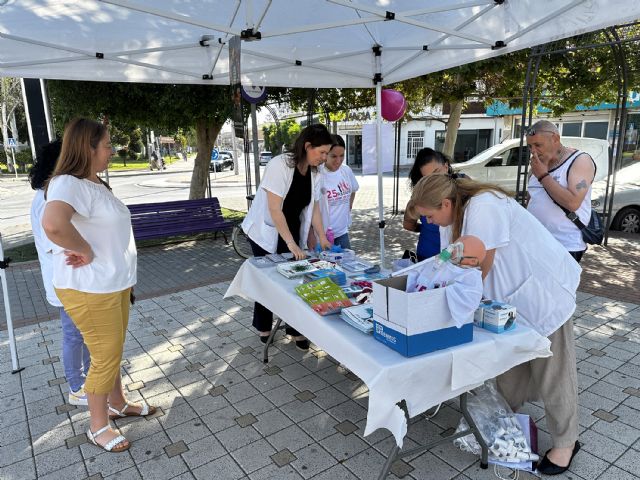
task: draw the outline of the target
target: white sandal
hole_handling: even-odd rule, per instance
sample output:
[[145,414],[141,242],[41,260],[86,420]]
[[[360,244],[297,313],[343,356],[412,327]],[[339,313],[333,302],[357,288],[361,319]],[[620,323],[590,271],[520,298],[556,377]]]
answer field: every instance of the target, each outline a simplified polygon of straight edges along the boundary
[[[99,444],[96,439],[99,436],[104,433],[111,428],[109,423],[94,433],[90,428],[87,431],[87,436],[90,441],[95,445],[103,449],[108,452],[118,453],[129,449],[131,445],[128,441],[124,436],[120,434],[104,445]],[[126,445],[119,447],[115,447],[119,444],[127,441]]]
[[158,409],[154,406],[150,406],[144,401],[140,402],[142,407],[140,413],[125,413],[128,408],[136,408],[136,406],[132,403],[125,399],[125,404],[121,410],[117,410],[109,405],[108,411],[114,415],[109,414],[109,418],[112,420],[118,418],[123,418],[127,417],[136,416],[144,417],[149,415],[153,415]]

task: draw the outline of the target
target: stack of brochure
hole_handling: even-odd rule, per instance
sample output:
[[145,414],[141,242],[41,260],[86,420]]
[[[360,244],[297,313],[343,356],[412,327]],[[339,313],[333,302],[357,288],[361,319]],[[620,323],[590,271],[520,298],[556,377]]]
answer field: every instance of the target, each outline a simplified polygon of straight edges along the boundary
[[364,304],[362,305],[356,305],[342,310],[340,315],[342,319],[350,325],[364,333],[369,334],[373,334],[373,306],[370,304]]
[[301,260],[299,261],[280,263],[277,266],[277,271],[284,276],[288,278],[295,278],[313,272],[317,270],[317,268],[307,260]]
[[328,315],[340,312],[344,308],[349,307],[353,304],[347,297],[339,286],[327,278],[321,278],[321,279],[297,286],[295,290],[298,295],[316,312],[321,315]]
[[354,259],[356,260],[344,261],[340,265],[342,269],[349,273],[363,273],[364,271],[373,267],[373,264],[362,260]]

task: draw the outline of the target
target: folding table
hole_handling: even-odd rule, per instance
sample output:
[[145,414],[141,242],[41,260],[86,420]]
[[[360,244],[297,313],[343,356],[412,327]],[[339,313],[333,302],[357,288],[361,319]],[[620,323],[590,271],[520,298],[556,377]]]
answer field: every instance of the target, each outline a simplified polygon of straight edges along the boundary
[[[398,457],[412,455],[454,438],[473,433],[482,447],[481,466],[486,469],[488,450],[466,408],[467,392],[515,366],[535,358],[551,356],[550,341],[531,329],[521,325],[510,331],[500,334],[496,334],[474,327],[474,340],[469,343],[423,355],[407,358],[347,324],[338,315],[320,316],[295,294],[295,286],[302,283],[302,279],[288,279],[278,273],[275,267],[258,268],[248,260],[240,267],[224,298],[236,295],[262,304],[279,317],[271,338],[282,320],[293,327],[315,344],[362,379],[369,389],[369,400],[365,436],[380,428],[386,428],[394,435],[396,442],[387,459],[379,478],[385,478],[392,464]],[[409,419],[440,403],[459,396],[461,410],[471,429],[406,452],[400,452],[407,431]],[[265,361],[269,349],[265,346]]]

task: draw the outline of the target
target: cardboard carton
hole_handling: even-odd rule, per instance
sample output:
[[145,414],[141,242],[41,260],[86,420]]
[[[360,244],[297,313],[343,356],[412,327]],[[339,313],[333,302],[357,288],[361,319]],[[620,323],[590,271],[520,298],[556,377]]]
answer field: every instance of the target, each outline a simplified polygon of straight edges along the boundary
[[516,309],[512,305],[492,300],[483,300],[474,315],[474,324],[479,327],[486,329],[495,333],[501,333],[515,327]]
[[405,356],[414,356],[470,342],[473,338],[473,316],[461,328],[457,328],[450,314],[446,299],[447,287],[410,293],[405,292],[407,276],[402,275],[373,282],[374,339],[375,338]]

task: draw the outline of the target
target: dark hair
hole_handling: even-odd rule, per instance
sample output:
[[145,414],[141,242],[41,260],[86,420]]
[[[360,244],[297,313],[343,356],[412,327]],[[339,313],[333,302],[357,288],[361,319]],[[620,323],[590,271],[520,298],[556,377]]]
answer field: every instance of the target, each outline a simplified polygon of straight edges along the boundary
[[44,188],[46,182],[53,172],[60,154],[62,143],[60,139],[57,139],[45,145],[41,149],[41,150],[29,172],[28,178],[32,189],[36,190]]
[[337,146],[340,147],[345,148],[346,145],[344,140],[343,137],[337,134],[332,134],[331,136],[333,140],[333,143],[332,148]]
[[296,139],[290,152],[290,166],[296,166],[303,160],[306,158],[306,154],[305,143],[310,143],[312,147],[317,147],[323,145],[333,145],[334,143],[332,136],[324,125],[320,124],[316,124],[305,127]]
[[450,165],[451,161],[446,155],[431,148],[426,148],[420,149],[417,154],[413,165],[409,173],[409,178],[412,189],[422,177],[421,169],[422,167],[431,163],[436,162],[440,165],[447,166],[447,172],[450,174],[454,173]]

